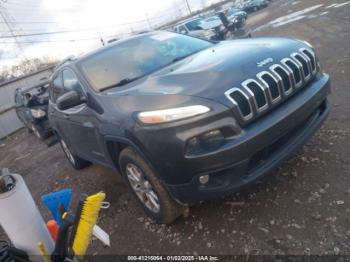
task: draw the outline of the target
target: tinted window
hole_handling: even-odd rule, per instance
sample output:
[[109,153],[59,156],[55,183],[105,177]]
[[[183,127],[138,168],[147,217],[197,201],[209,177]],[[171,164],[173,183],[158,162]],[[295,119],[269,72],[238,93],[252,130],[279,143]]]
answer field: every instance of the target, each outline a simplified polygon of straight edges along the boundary
[[183,35],[167,32],[153,34],[140,36],[122,42],[112,46],[82,60],[80,65],[82,71],[94,89],[99,90],[104,90],[116,84],[121,83],[126,79],[134,79],[151,73],[173,62],[175,59],[182,58],[209,47],[214,43]]

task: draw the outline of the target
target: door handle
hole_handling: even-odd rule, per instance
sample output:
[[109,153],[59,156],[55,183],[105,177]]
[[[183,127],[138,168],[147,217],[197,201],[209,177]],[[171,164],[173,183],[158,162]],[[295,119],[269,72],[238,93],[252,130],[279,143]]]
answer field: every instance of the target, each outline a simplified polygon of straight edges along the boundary
[[70,119],[70,115],[66,114],[64,114],[64,118],[66,119]]

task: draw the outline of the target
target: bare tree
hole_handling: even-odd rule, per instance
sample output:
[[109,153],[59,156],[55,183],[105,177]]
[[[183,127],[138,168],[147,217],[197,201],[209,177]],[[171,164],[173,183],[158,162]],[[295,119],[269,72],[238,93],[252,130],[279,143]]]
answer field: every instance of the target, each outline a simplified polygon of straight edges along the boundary
[[16,65],[5,67],[0,71],[0,83],[24,75],[31,73],[50,66],[57,64],[59,61],[56,59],[51,57],[45,56],[44,57],[29,59],[31,60],[23,60],[19,63]]

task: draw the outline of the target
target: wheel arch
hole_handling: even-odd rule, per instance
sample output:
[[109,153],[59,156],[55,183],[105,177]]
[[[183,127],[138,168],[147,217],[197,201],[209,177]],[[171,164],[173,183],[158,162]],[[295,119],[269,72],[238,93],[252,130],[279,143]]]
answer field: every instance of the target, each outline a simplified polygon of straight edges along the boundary
[[113,163],[114,167],[120,172],[121,171],[119,165],[119,155],[121,151],[127,147],[131,147],[134,150],[141,156],[144,158],[144,159],[152,168],[154,170],[158,173],[156,168],[155,168],[150,160],[150,157],[144,153],[144,149],[143,151],[139,146],[129,139],[121,137],[107,136],[105,138],[105,144],[106,150],[110,159]]

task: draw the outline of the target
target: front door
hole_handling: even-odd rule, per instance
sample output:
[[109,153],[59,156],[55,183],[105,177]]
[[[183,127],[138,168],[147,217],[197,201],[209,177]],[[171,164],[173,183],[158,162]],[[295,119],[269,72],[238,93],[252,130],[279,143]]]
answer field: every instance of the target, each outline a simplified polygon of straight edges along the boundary
[[[103,143],[103,139],[98,131],[99,125],[99,121],[98,114],[85,103],[65,110],[59,110],[56,106],[55,109],[59,125],[59,132],[70,149],[79,156],[89,161],[100,163],[106,163],[106,160],[104,156]],[[73,90],[78,92],[82,96],[86,96],[86,92],[81,85],[75,73],[69,67],[62,70],[63,93]]]

